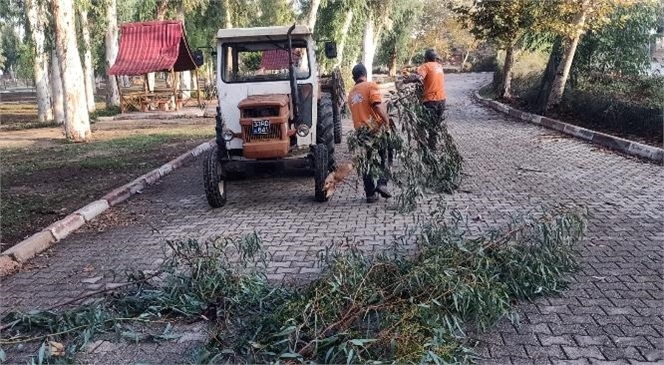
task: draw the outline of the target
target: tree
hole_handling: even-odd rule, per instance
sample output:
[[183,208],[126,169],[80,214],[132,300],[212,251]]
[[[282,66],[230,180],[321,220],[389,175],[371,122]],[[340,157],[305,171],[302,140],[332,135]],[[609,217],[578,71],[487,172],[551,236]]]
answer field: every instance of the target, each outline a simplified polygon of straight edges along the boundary
[[96,109],[94,95],[95,84],[93,64],[92,63],[92,52],[90,38],[90,34],[88,18],[88,4],[81,4],[79,8],[80,24],[83,46],[84,58],[83,66],[87,105],[87,107],[89,112],[94,112]]
[[557,21],[552,21],[546,24],[547,29],[556,33],[564,38],[564,49],[561,61],[556,72],[545,109],[549,110],[560,104],[579,42],[586,31],[610,22],[612,14],[620,8],[630,7],[635,4],[635,0],[561,0],[548,7],[546,11],[555,12]]
[[107,73],[115,62],[119,51],[118,36],[117,13],[117,5],[116,0],[106,0],[106,9],[105,13],[107,26],[106,25],[105,44],[105,56],[106,84],[107,92],[106,101],[107,107],[120,107],[120,96],[116,78]]
[[409,39],[413,32],[413,26],[419,15],[419,7],[408,7],[394,19],[391,29],[387,31],[381,42],[379,49],[379,59],[387,64],[390,76],[395,76],[398,64],[404,61],[404,58],[410,58],[412,55],[408,47]]
[[309,13],[307,21],[307,25],[309,29],[313,31],[315,28],[317,17],[318,10],[320,6],[321,0],[311,0],[310,5]]
[[258,0],[259,10],[260,15],[257,22],[253,25],[260,26],[265,26],[288,25],[292,24],[295,20],[295,16],[292,5],[289,0]]
[[367,69],[367,80],[372,80],[372,75],[373,63],[376,52],[377,46],[384,31],[388,31],[392,28],[395,19],[399,19],[409,4],[408,0],[370,0],[366,2],[367,18],[365,22],[362,47],[362,61]]
[[314,33],[317,39],[325,39],[334,40],[338,43],[337,58],[332,60],[326,58],[324,54],[324,50],[321,46],[317,52],[317,61],[321,72],[325,72],[333,68],[341,65],[348,66],[357,61],[357,56],[361,53],[362,37],[365,28],[363,23],[366,19],[366,11],[364,1],[358,0],[328,0],[321,3],[318,13],[317,18],[326,20],[317,22],[314,29]]
[[51,72],[50,74],[51,78],[50,82],[52,90],[52,104],[54,115],[54,121],[59,124],[64,124],[65,120],[65,110],[63,90],[63,83],[60,71],[60,63],[56,49],[54,48],[51,52]]
[[497,48],[505,50],[505,56],[502,79],[502,83],[499,87],[499,97],[506,98],[511,98],[511,86],[512,70],[520,44],[527,33],[538,27],[540,22],[545,21],[541,10],[546,7],[548,3],[528,0],[514,0],[512,1],[477,1],[471,6],[458,6],[454,8],[464,26],[472,32],[477,38],[486,40],[494,44]]
[[83,74],[80,56],[77,46],[74,9],[72,0],[52,0],[52,11],[55,27],[56,48],[60,65],[60,72],[63,83],[63,92],[65,103],[65,119],[64,128],[67,139],[76,142],[84,142],[89,140],[91,133],[85,91],[84,80],[79,76]]
[[33,67],[37,101],[38,111],[38,121],[43,122],[53,120],[53,115],[49,92],[48,62],[48,58],[44,48],[45,44],[45,26],[47,23],[46,13],[45,9],[38,0],[26,0],[25,4],[28,22],[35,55]]
[[586,74],[597,71],[602,74],[613,73],[636,75],[641,74],[650,69],[650,58],[649,45],[652,39],[651,31],[657,28],[658,23],[657,14],[658,9],[655,3],[640,2],[629,8],[619,8],[610,16],[611,20],[600,28],[591,30],[584,35],[580,41],[574,61],[572,65],[571,75]]
[[15,28],[18,25],[8,23],[6,24],[0,25],[0,36],[1,52],[4,61],[1,67],[3,70],[8,71],[16,68],[19,64],[19,57],[23,43],[18,34]]

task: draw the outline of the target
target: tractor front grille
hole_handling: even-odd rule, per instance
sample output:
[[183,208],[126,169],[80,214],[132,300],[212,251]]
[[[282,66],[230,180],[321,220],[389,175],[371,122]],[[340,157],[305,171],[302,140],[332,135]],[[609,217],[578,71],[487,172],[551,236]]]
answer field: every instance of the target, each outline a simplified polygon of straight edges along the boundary
[[282,140],[282,130],[280,124],[270,124],[269,134],[265,134],[253,135],[251,126],[242,126],[244,143],[248,143],[261,141],[276,140]]

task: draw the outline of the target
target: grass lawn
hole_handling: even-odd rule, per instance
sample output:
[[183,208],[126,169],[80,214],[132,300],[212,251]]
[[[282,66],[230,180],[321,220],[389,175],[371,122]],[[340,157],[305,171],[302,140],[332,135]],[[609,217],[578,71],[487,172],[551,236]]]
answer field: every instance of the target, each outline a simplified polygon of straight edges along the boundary
[[0,202],[1,223],[0,230],[3,250],[110,191],[159,166],[214,136],[214,119],[188,119],[168,122],[152,121],[117,121],[96,123],[93,129],[93,141],[83,144],[73,144],[65,141],[59,128],[46,128],[0,132],[0,163],[2,167],[2,196]]

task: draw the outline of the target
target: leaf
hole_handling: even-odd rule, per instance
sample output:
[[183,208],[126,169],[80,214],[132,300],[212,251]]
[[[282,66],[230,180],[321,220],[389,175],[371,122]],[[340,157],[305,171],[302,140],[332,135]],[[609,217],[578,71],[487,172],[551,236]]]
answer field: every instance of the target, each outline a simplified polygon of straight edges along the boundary
[[121,337],[132,341],[139,342],[144,340],[148,338],[149,336],[145,334],[135,332],[131,331],[122,331],[120,335]]
[[2,362],[6,361],[7,357],[5,352],[1,347],[0,350],[0,362]]
[[352,348],[351,348],[347,355],[346,364],[350,365],[353,358],[354,353],[354,349]]
[[278,333],[271,336],[272,337],[280,337],[284,336],[289,335],[295,331],[296,330],[296,326],[289,326]]
[[376,342],[378,340],[376,339],[353,339],[349,341],[356,346],[363,346],[368,343]]
[[279,356],[281,358],[301,358],[302,356],[300,354],[296,353],[285,353]]
[[40,347],[38,353],[38,363],[39,365],[43,364],[46,352],[46,341],[44,341]]

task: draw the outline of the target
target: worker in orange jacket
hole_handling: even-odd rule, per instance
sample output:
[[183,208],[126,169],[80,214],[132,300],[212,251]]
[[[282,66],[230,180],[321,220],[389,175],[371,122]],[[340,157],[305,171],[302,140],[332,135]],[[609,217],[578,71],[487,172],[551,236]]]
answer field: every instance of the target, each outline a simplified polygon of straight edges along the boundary
[[441,122],[444,118],[444,112],[446,108],[446,95],[445,88],[443,66],[438,62],[439,58],[434,49],[427,49],[425,52],[425,63],[417,68],[417,72],[413,74],[404,81],[406,83],[419,81],[423,83],[423,105],[438,118]]
[[[389,118],[385,106],[382,102],[382,97],[377,84],[373,82],[367,81],[367,71],[364,65],[358,64],[352,69],[352,74],[355,85],[349,93],[348,98],[348,102],[355,130],[365,127],[375,132],[389,129]],[[362,172],[367,202],[372,203],[378,200],[378,194],[384,198],[388,198],[392,196],[387,187],[387,178],[388,170],[387,151],[382,150],[380,151],[366,151],[369,158],[373,153],[378,153],[380,157],[383,174],[376,180],[367,172]]]

